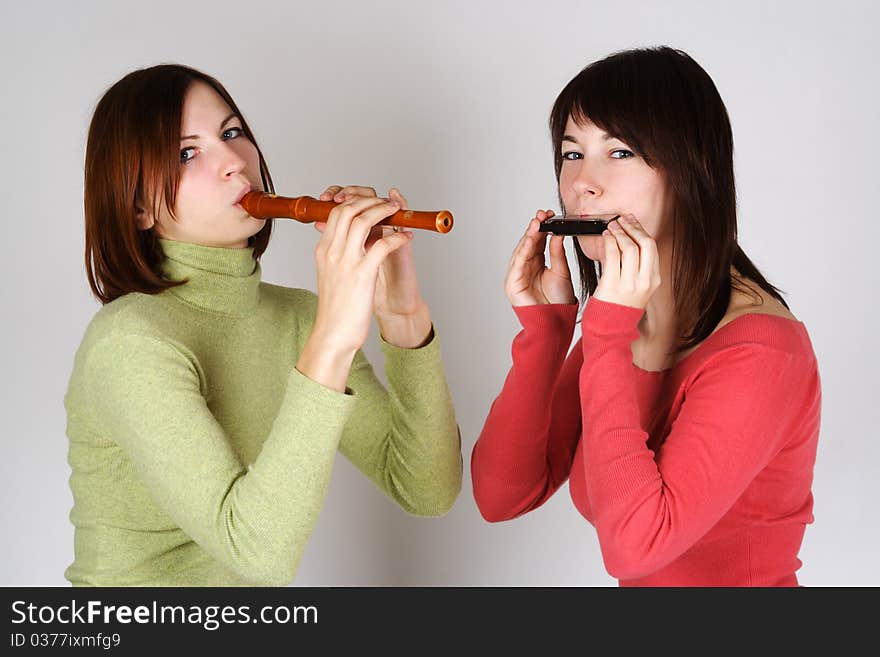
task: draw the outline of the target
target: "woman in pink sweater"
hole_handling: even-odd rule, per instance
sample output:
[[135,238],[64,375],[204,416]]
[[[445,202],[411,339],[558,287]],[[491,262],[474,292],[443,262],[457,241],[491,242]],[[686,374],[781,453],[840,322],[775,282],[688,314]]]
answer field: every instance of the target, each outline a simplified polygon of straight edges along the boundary
[[562,90],[552,110],[550,121],[560,199],[566,215],[617,214],[603,234],[574,237],[583,295],[582,337],[569,352],[579,311],[560,234],[549,238],[549,269],[544,256],[548,234],[539,227],[553,212],[538,210],[513,253],[504,288],[523,329],[512,342],[513,365],[472,452],[474,496],[483,516],[491,522],[514,518],[540,506],[567,480],[575,506],[596,528],[606,568],[624,586],[756,586],[797,585],[798,555],[806,524],[813,521],[811,485],[819,430],[821,393],[816,359],[806,329],[737,243],[732,131],[725,107],[710,76],[688,54],[665,47],[621,52],[587,66]]

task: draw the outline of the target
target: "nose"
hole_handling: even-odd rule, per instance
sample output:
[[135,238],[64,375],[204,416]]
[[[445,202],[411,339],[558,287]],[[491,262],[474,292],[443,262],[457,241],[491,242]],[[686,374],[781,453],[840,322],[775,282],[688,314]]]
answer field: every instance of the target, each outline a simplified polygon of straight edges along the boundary
[[574,191],[579,195],[583,195],[598,196],[602,194],[603,189],[595,169],[582,162],[580,167],[579,167],[572,185]]
[[223,177],[228,178],[241,174],[246,165],[246,159],[232,146],[230,142],[226,142],[222,145],[224,149],[223,154],[222,165]]

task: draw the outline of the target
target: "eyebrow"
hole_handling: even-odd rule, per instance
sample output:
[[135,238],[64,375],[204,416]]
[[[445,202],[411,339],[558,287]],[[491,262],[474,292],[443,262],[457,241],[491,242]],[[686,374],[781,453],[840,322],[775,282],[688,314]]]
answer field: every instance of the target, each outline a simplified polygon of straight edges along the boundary
[[[564,135],[561,141],[568,141],[576,144],[580,142],[574,137],[569,135]],[[610,141],[618,138],[603,132],[604,137],[603,138],[604,141]]]
[[[234,111],[222,121],[220,125],[221,131],[225,125],[231,120],[238,117],[238,116]],[[189,135],[181,137],[181,141],[186,140],[190,140],[199,139],[199,135]]]

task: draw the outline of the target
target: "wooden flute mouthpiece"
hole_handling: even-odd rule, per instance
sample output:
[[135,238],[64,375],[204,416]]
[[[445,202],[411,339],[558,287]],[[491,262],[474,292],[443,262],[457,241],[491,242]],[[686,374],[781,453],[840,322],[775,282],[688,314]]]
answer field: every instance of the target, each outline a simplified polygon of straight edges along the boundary
[[[285,197],[251,190],[238,202],[248,214],[257,219],[282,218],[291,218],[303,223],[326,222],[331,210],[339,204],[332,201],[321,201],[309,196]],[[386,225],[406,228],[430,230],[440,233],[447,233],[453,228],[453,215],[448,211],[426,211],[400,210],[391,216],[381,221],[378,225]]]

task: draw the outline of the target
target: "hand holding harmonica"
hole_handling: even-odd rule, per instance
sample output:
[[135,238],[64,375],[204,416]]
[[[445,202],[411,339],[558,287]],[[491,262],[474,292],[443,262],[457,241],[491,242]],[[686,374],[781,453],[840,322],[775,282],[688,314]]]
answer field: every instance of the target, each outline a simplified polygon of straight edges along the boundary
[[[286,197],[254,191],[250,191],[239,202],[246,212],[257,219],[282,218],[291,218],[303,223],[326,222],[332,209],[340,204],[333,201],[322,201],[309,196]],[[453,228],[453,215],[448,211],[427,211],[401,210],[383,221],[378,225],[429,230],[441,233],[448,233]]]
[[549,210],[538,210],[529,224],[525,233],[515,249],[510,261],[505,279],[505,293],[513,307],[549,304],[572,304],[577,302],[573,286],[563,243],[564,237],[559,235],[549,236],[549,268],[545,255],[548,238],[547,231],[541,231],[542,225],[553,219],[553,212]]

